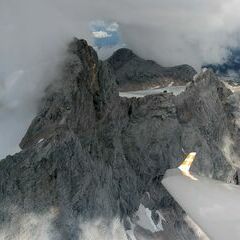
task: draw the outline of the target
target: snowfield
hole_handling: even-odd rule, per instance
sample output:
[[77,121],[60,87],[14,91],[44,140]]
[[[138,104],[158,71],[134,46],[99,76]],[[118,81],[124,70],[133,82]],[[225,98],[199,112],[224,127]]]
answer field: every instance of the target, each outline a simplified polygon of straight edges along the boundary
[[155,88],[144,90],[137,91],[119,92],[119,96],[122,97],[131,98],[133,97],[140,98],[144,97],[148,95],[154,95],[165,92],[172,93],[175,95],[179,95],[181,92],[185,91],[186,87],[187,86],[169,86],[171,87],[159,88]]

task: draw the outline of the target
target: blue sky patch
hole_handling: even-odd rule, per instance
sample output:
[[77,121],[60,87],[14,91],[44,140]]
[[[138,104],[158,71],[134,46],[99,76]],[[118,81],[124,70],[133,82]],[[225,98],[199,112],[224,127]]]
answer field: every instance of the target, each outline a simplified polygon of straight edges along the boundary
[[90,29],[93,35],[93,38],[95,46],[99,49],[105,47],[113,47],[121,44],[122,42],[120,34],[119,27],[118,23],[114,22],[108,23],[104,21],[92,21],[90,25]]

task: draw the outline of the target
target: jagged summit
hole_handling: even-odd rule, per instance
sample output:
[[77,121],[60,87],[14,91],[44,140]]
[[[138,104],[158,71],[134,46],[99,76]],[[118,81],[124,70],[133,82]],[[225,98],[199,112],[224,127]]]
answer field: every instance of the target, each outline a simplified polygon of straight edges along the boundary
[[54,82],[47,88],[45,96],[42,101],[41,108],[38,115],[34,120],[28,130],[25,137],[21,141],[20,145],[23,149],[32,145],[39,141],[41,139],[54,134],[58,131],[66,131],[67,129],[78,135],[85,135],[90,137],[94,132],[94,126],[97,120],[103,117],[103,114],[107,111],[109,106],[115,102],[112,100],[118,98],[117,88],[114,74],[112,72],[107,63],[99,61],[95,50],[83,40],[74,39],[69,46],[69,55],[63,68],[62,76]]
[[133,53],[133,51],[127,48],[122,48],[120,49],[119,49],[115,52],[114,53],[108,60],[108,61],[111,65],[116,72],[119,68],[120,68],[125,64],[134,58],[138,58],[136,54]]
[[126,48],[123,48],[116,51],[107,61],[111,65],[115,72],[117,79],[118,84],[120,89],[124,91],[129,90],[136,90],[148,88],[157,86],[161,87],[165,87],[169,85],[184,85],[188,82],[192,80],[196,72],[191,66],[187,65],[181,65],[174,67],[164,67],[151,60],[146,60],[139,57],[130,50]]
[[[75,240],[84,239],[83,223],[95,224],[95,220],[103,219],[104,229],[108,229],[109,224],[115,217],[126,223],[131,218],[134,222],[134,215],[141,202],[152,211],[153,216],[156,216],[156,210],[162,209],[168,221],[164,226],[164,234],[180,239],[194,240],[199,239],[185,222],[183,213],[160,184],[166,170],[178,166],[184,157],[183,148],[186,152],[195,151],[199,153],[193,167],[196,172],[225,180],[230,178],[237,171],[232,167],[222,149],[224,137],[230,135],[234,128],[231,111],[227,101],[230,93],[211,71],[199,75],[196,81],[192,81],[185,92],[176,97],[168,93],[145,97],[141,99],[128,99],[119,97],[114,73],[108,62],[99,61],[95,52],[85,41],[75,39],[70,46],[70,53],[62,71],[62,75],[49,86],[41,103],[41,107],[21,143],[22,151],[14,156],[9,156],[0,162],[0,230],[0,239],[18,240],[24,234],[26,240],[32,239],[32,233],[49,223],[51,237],[46,239]],[[28,219],[32,216],[36,217],[33,222]]]

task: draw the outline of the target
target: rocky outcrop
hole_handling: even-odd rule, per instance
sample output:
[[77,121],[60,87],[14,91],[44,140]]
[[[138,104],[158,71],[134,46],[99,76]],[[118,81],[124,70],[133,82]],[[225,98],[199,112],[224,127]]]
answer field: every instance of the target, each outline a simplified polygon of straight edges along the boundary
[[[69,55],[60,78],[54,82],[47,88],[38,113],[20,144],[22,151],[14,156],[9,156],[0,162],[0,228],[3,239],[18,239],[21,234],[26,237],[45,225],[39,218],[50,214],[51,226],[51,239],[82,239],[81,222],[102,218],[110,220],[116,217],[125,220],[133,215],[144,200],[146,194],[151,197],[144,204],[153,210],[162,209],[171,223],[166,225],[166,234],[174,235],[176,239],[198,239],[185,222],[183,213],[161,185],[161,180],[166,170],[178,166],[184,157],[184,152],[196,151],[198,155],[193,167],[197,173],[224,180],[232,179],[236,171],[222,147],[226,136],[234,137],[231,133],[233,126],[231,108],[228,99],[231,94],[210,70],[200,74],[181,95],[177,96],[167,93],[136,99],[119,98],[115,75],[108,63],[99,61],[95,51],[83,40],[75,39],[70,46]],[[38,216],[33,222],[22,218],[28,216]],[[31,226],[31,230],[23,230],[22,223]]]
[[166,87],[169,85],[186,85],[186,83],[192,80],[196,72],[193,68],[187,65],[181,65],[174,67],[163,67],[153,61],[149,60],[145,60],[139,57],[130,50],[125,48],[123,48],[116,51],[107,61],[112,67],[116,75],[117,82],[121,91],[132,90],[139,90],[157,86],[160,87]]

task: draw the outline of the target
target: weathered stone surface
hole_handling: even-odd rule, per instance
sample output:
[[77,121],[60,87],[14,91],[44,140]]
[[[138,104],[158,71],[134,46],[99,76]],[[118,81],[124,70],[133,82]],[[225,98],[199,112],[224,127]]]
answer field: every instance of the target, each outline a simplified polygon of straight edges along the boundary
[[191,66],[185,65],[181,65],[173,67],[163,67],[153,61],[149,60],[145,60],[139,57],[130,50],[125,48],[123,48],[116,51],[107,61],[112,67],[116,75],[116,79],[118,84],[121,91],[130,90],[138,90],[156,86],[165,87],[170,84],[177,85],[184,85],[188,82],[192,80],[196,72]]
[[150,192],[151,200],[146,203],[152,209],[162,209],[166,212],[174,211],[170,218],[172,222],[166,229],[178,239],[198,239],[189,229],[183,219],[183,213],[160,184],[163,175],[167,169],[177,167],[184,157],[184,152],[196,151],[198,155],[193,170],[200,174],[224,180],[231,179],[236,172],[222,148],[225,136],[232,136],[233,125],[230,104],[228,100],[230,93],[211,71],[200,74],[188,87],[186,91],[177,97],[167,93],[147,97],[140,99],[128,99],[119,97],[114,73],[108,63],[99,61],[95,52],[84,40],[75,39],[69,49],[69,57],[63,70],[62,77],[51,84],[47,89],[38,114],[33,121],[21,143],[22,152],[13,156],[8,157],[0,162],[0,229],[7,229],[6,239],[15,239],[19,236],[21,217],[31,213],[42,215],[49,212],[54,212],[53,227],[56,239],[79,239],[81,232],[79,228],[79,221],[103,217],[108,220],[118,216],[124,219],[136,211],[145,193]]

